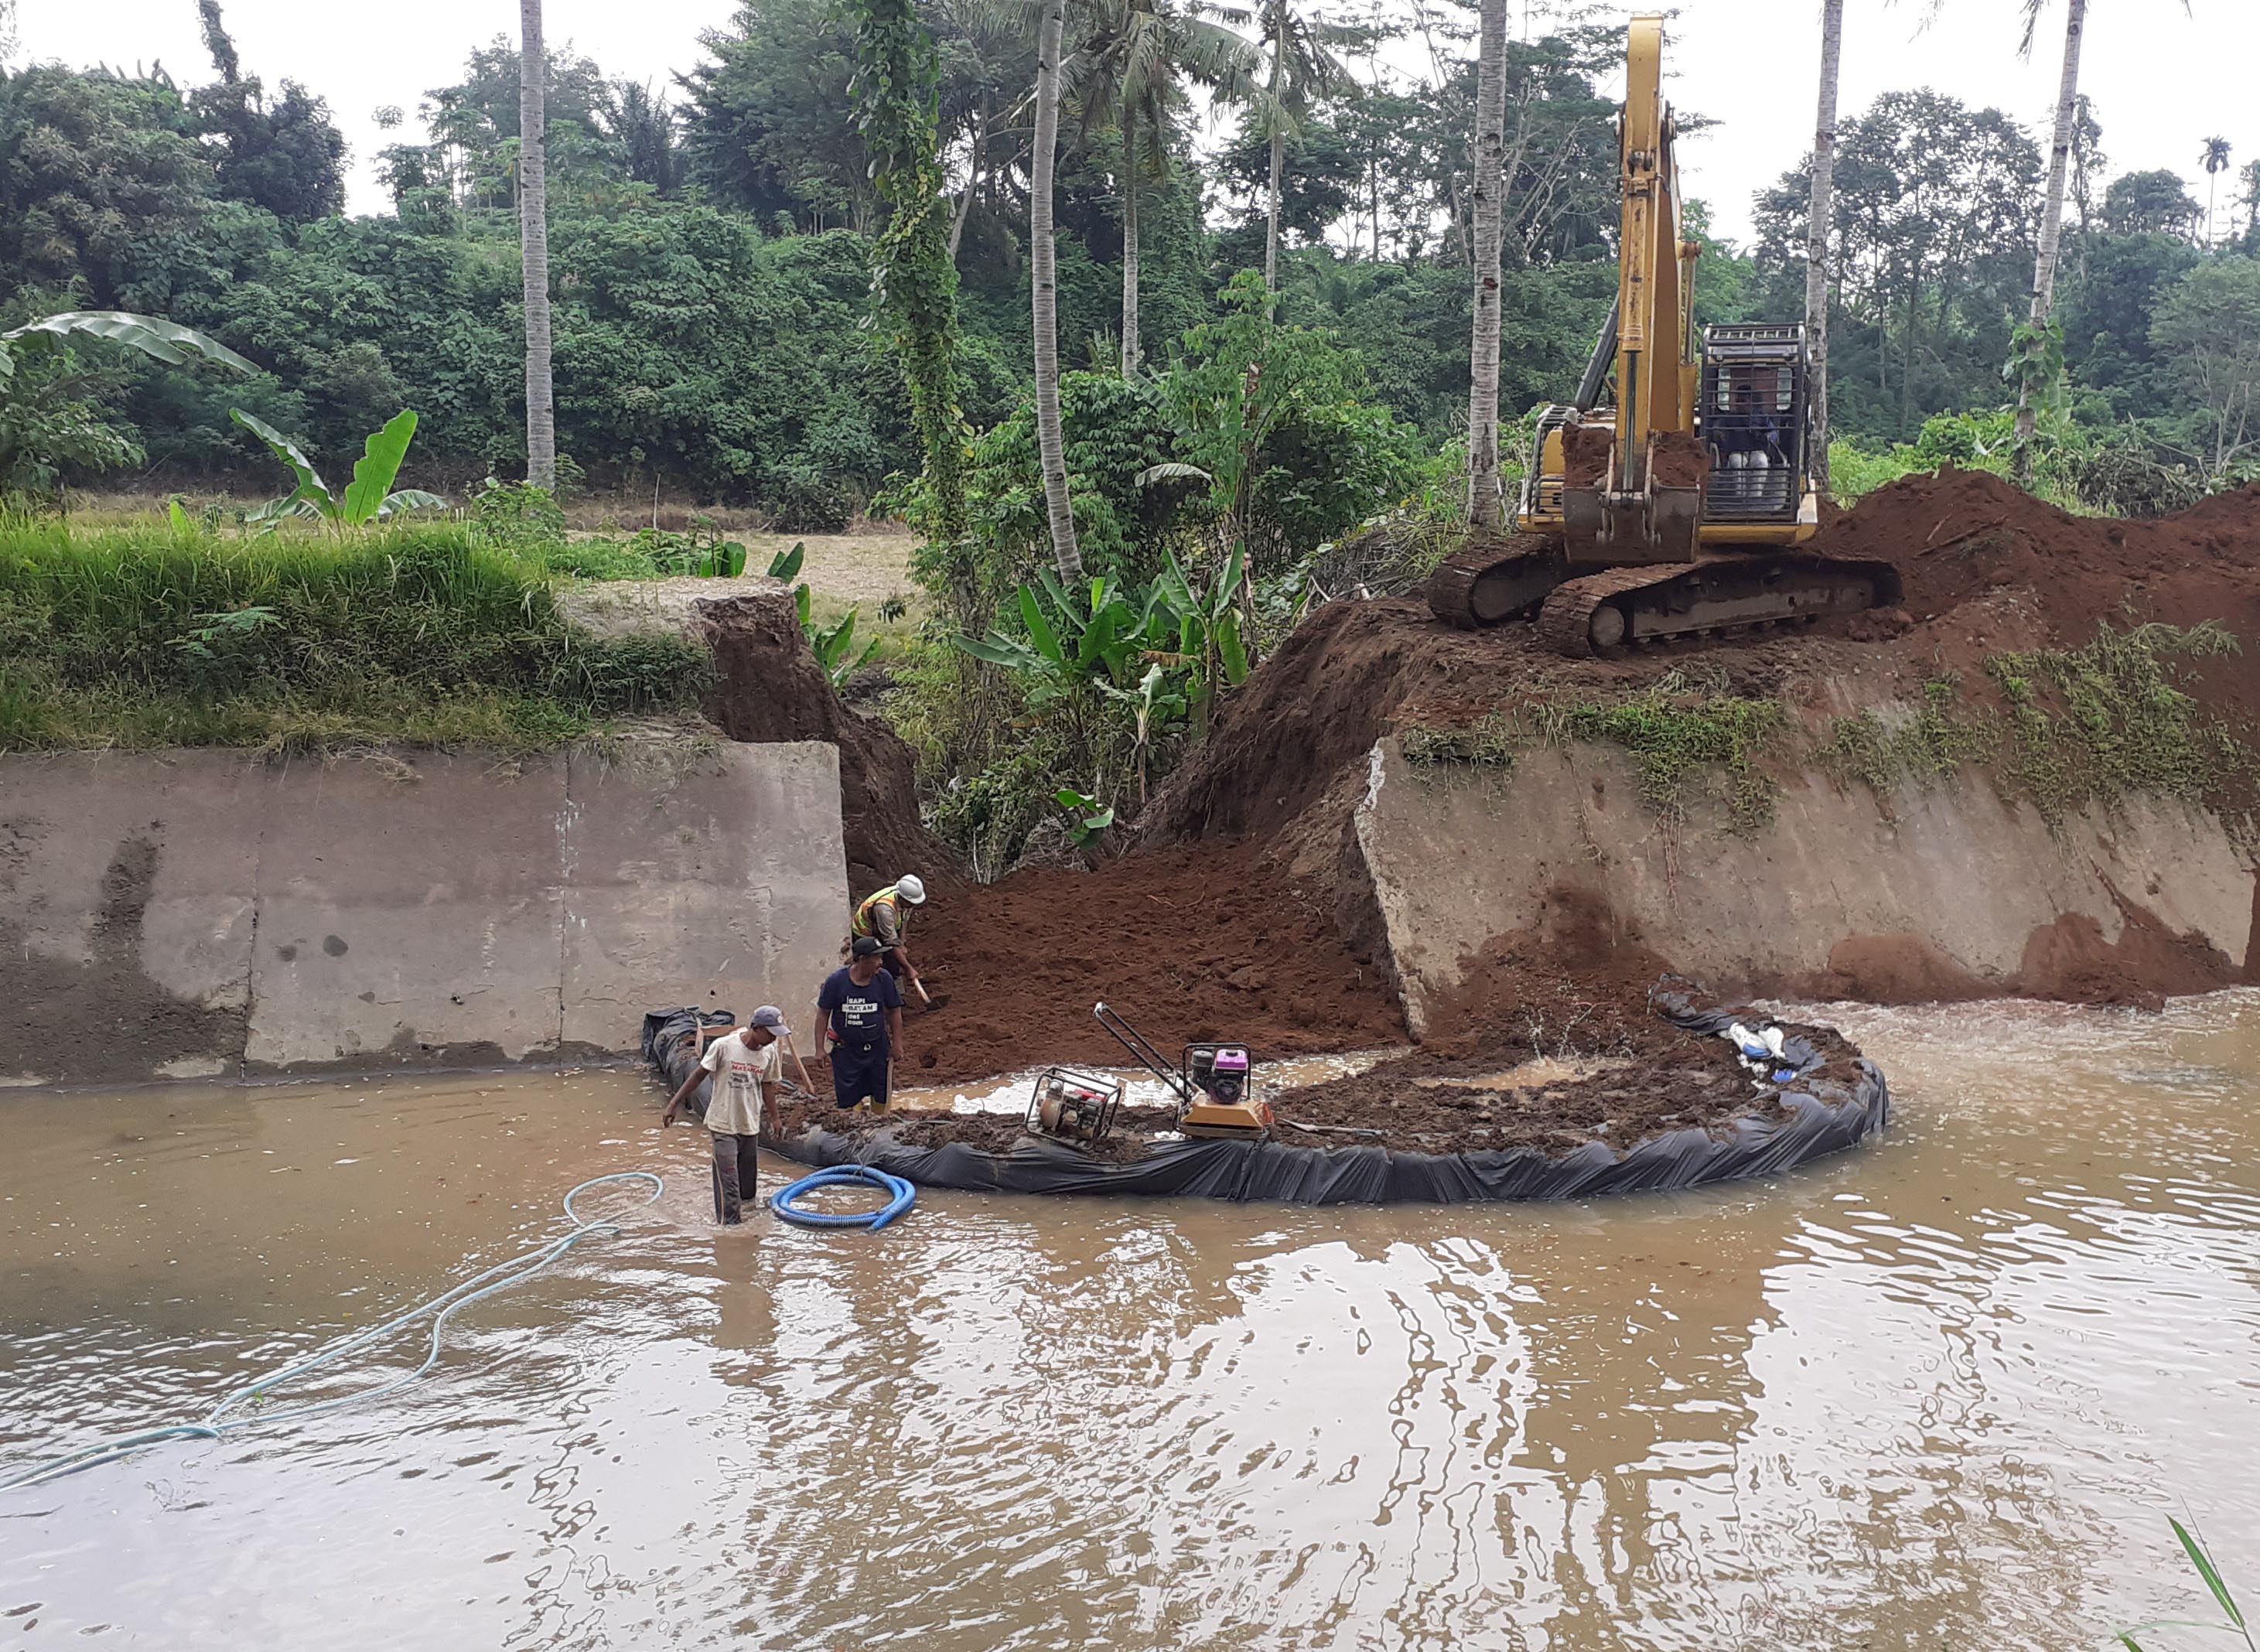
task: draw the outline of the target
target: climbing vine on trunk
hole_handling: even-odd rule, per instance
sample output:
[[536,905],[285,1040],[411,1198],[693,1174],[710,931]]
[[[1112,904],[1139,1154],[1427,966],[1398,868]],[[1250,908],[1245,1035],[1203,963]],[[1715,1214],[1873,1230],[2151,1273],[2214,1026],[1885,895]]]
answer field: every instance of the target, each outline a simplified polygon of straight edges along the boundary
[[890,344],[901,361],[923,454],[925,484],[931,511],[930,535],[939,545],[956,548],[967,534],[963,479],[969,440],[960,401],[956,363],[958,276],[951,252],[952,215],[940,156],[938,57],[933,38],[909,0],[856,0],[855,122],[869,162],[871,184],[890,213],[871,251],[872,293]]

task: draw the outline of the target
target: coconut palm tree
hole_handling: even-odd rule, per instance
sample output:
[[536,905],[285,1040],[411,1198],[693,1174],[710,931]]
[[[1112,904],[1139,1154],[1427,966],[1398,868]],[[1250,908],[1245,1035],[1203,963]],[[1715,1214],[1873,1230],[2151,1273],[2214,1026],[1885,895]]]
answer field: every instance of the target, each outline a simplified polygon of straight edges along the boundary
[[1190,83],[1210,89],[1225,103],[1246,100],[1257,60],[1248,41],[1219,22],[1206,4],[1174,4],[1171,0],[1100,0],[1091,35],[1066,72],[1081,107],[1084,132],[1112,125],[1119,135],[1122,154],[1119,173],[1123,234],[1121,363],[1125,377],[1135,376],[1141,354],[1139,317],[1139,185],[1141,178],[1166,179],[1171,155],[1170,139]]
[[1501,327],[1501,254],[1505,135],[1505,65],[1508,17],[1507,0],[1481,0],[1478,31],[1478,74],[1473,164],[1474,283],[1470,397],[1468,444],[1470,529],[1476,533],[1497,532],[1502,521],[1498,425],[1498,386]]
[[546,54],[543,40],[541,0],[521,0],[519,206],[526,342],[526,404],[528,483],[553,491],[556,484],[555,442],[551,361],[552,345],[546,211],[545,116]]
[[1822,0],[1821,55],[1815,135],[1811,167],[1806,303],[1806,326],[1811,352],[1812,466],[1813,477],[1822,496],[1829,492],[1827,355],[1830,237],[1833,211],[1833,171],[1842,47],[1843,0]]
[[1265,271],[1266,286],[1276,291],[1285,139],[1316,101],[1349,89],[1355,83],[1348,69],[1329,50],[1345,32],[1322,21],[1298,14],[1290,0],[1262,0],[1256,12],[1269,62],[1263,86],[1249,94],[1258,129],[1267,135],[1269,146]]
[[2206,221],[2206,240],[2209,248],[2214,240],[2214,206],[2218,174],[2228,169],[2230,163],[2230,143],[2227,139],[2216,136],[2205,139],[2201,157],[2201,163],[2208,177],[2208,194]]
[[[2088,0],[2067,0],[2064,46],[2055,124],[2037,248],[2026,347],[2038,351],[2050,322],[2066,185],[2078,113],[2079,60]],[[2032,373],[2020,373],[2013,467],[2018,483],[2028,486],[2031,479],[2031,449],[2037,413]],[[2024,19],[2020,54],[2028,57],[2035,43],[2038,25],[2048,0],[2019,0]],[[1943,0],[1933,0],[1934,15]]]
[[1054,180],[1061,95],[1061,67],[1067,0],[1042,0],[1039,25],[1033,143],[1030,180],[1030,222],[1033,338],[1039,454],[1055,560],[1062,580],[1076,581],[1082,577],[1082,565],[1068,488],[1059,402],[1059,368],[1056,333],[1056,274],[1054,239]]

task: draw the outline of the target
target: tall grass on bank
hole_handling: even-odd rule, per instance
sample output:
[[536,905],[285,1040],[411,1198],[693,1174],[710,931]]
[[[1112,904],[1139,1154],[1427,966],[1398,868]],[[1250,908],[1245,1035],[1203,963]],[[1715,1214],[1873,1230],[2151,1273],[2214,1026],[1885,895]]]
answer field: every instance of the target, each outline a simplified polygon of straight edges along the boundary
[[193,526],[128,525],[84,533],[47,518],[0,518],[0,749],[217,744],[311,749],[384,740],[535,749],[571,739],[609,714],[669,711],[695,702],[708,669],[697,650],[668,638],[591,639],[570,628],[555,609],[547,568],[485,543],[463,525],[404,525],[340,539],[282,534],[242,540]]

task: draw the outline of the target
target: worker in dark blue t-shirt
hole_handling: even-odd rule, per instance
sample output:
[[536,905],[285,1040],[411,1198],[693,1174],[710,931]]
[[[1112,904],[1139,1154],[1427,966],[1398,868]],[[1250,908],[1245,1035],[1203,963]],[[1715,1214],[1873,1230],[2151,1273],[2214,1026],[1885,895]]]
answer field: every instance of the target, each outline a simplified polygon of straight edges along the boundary
[[827,1029],[837,1107],[849,1110],[868,1098],[883,1109],[888,1105],[891,1089],[891,1062],[902,1048],[901,1017],[902,996],[894,977],[882,964],[883,943],[866,935],[853,941],[849,964],[833,972],[824,982],[817,1003],[817,1020]]

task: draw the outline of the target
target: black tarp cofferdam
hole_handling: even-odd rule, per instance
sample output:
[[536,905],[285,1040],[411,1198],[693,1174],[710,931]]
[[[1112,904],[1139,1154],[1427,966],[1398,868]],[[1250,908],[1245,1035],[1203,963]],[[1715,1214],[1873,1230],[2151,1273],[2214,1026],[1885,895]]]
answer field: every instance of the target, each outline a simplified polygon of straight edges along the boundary
[[[1802,1039],[1789,1038],[1781,1059],[1798,1076],[1779,1086],[1780,1117],[1772,1090],[1754,1091],[1754,1112],[1720,1130],[1672,1130],[1620,1151],[1598,1141],[1556,1157],[1532,1149],[1428,1154],[1363,1145],[1318,1148],[1269,1141],[1190,1141],[1160,1143],[1130,1163],[1100,1162],[1061,1142],[1029,1134],[1009,1153],[994,1153],[956,1143],[919,1148],[894,1140],[883,1124],[861,1138],[816,1126],[769,1145],[789,1158],[814,1166],[865,1163],[923,1186],[986,1191],[1198,1196],[1231,1200],[1326,1204],[1558,1200],[1611,1193],[1677,1189],[1785,1171],[1813,1159],[1853,1147],[1885,1126],[1889,1091],[1882,1071],[1863,1057],[1850,1085],[1821,1076],[1822,1057]],[[681,1009],[647,1015],[642,1048],[671,1091],[688,1072],[700,1011]],[[1692,1035],[1716,1035],[1741,1018],[1661,990],[1650,999],[1656,1012]],[[727,1025],[729,1016],[707,1011],[705,1026]],[[691,1103],[703,1111],[704,1085]]]

